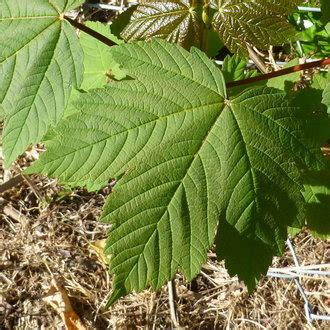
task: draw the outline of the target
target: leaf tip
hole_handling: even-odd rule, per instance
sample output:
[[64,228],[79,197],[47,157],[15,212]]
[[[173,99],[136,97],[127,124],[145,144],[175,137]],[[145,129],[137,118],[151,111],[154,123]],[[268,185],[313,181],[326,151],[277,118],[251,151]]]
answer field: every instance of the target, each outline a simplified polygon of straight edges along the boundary
[[127,292],[125,288],[123,287],[118,287],[120,288],[115,288],[113,292],[110,297],[105,306],[106,309],[108,309],[114,305],[119,299],[127,294]]

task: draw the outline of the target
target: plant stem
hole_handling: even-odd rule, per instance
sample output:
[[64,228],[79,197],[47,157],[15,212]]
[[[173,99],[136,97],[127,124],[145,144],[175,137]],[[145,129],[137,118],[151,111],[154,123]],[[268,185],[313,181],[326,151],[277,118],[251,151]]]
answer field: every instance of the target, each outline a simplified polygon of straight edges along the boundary
[[0,185],[0,194],[1,194],[13,188],[18,186],[18,185],[24,181],[23,175],[19,174]]
[[257,67],[261,72],[261,73],[266,74],[267,72],[267,68],[265,64],[258,54],[255,52],[251,46],[247,44],[247,50],[248,48],[249,55],[251,59],[255,64]]
[[208,43],[209,42],[208,37],[210,36],[208,36],[210,28],[210,10],[209,1],[207,0],[205,0],[203,5],[202,18],[203,23],[201,29],[201,38],[200,49],[207,54],[209,46]]
[[226,84],[227,88],[230,88],[249,84],[281,76],[300,71],[307,69],[318,67],[326,65],[330,65],[330,58],[326,58],[328,59],[324,59],[294,66],[262,75],[255,77],[237,81],[229,82]]
[[169,296],[170,312],[172,322],[175,329],[179,329],[180,327],[180,325],[178,315],[176,308],[176,304],[175,303],[176,297],[175,284],[174,280],[172,280],[168,282],[168,292]]
[[198,4],[198,0],[192,0],[191,3],[191,7],[193,8],[197,8]]
[[80,30],[86,33],[95,38],[101,42],[105,44],[110,47],[111,47],[117,44],[116,43],[103,35],[88,27],[74,20],[67,16],[64,16],[65,20],[67,20],[71,25]]

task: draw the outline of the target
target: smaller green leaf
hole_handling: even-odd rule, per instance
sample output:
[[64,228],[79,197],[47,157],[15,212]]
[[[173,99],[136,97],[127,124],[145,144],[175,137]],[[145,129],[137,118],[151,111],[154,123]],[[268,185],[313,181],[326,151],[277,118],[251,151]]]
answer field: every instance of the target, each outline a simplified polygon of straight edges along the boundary
[[[125,78],[125,73],[120,69],[119,65],[112,57],[110,49],[108,46],[101,43],[96,39],[85,33],[83,33],[80,39],[84,54],[84,67],[85,69],[83,82],[81,86],[82,89],[87,90],[94,88],[103,87],[112,77],[118,80]],[[109,26],[100,23],[88,22],[87,26],[114,41],[121,43],[124,42],[119,40],[109,32],[110,32]]]
[[328,80],[328,73],[326,72],[321,71],[313,74],[312,80],[311,87],[318,90],[323,90],[326,88]]
[[325,239],[329,238],[330,232],[330,172],[317,172],[315,173],[311,173],[306,177],[305,181],[303,194],[307,203],[307,226],[311,231],[314,235]]
[[[290,74],[281,76],[268,80],[267,85],[269,87],[277,88],[286,92],[288,92],[293,89],[294,84],[300,80],[301,73],[299,72],[295,72]],[[297,59],[293,59],[284,65],[284,68],[286,68],[299,64],[299,60]]]
[[328,0],[321,0],[321,8],[322,16],[322,20],[327,23],[328,22],[330,22],[330,1]]
[[[250,70],[247,68],[248,60],[236,54],[232,56],[227,55],[224,60],[222,68],[222,71],[226,82],[230,82],[235,81],[242,80],[260,75],[257,70]],[[239,87],[230,88],[228,91],[229,95],[233,96],[248,88],[245,86],[237,86]],[[261,81],[248,85],[249,87],[265,85],[266,81]]]
[[202,50],[210,57],[216,57],[220,50],[224,45],[222,41],[220,40],[219,36],[215,31],[211,30],[204,30],[204,38],[207,38],[206,45],[205,49]]
[[328,112],[330,112],[330,75],[328,71],[328,76],[327,83],[324,89],[322,103],[326,105],[328,108]]
[[[317,59],[330,56],[330,32],[329,30],[330,24],[324,25],[317,15],[314,13],[301,13],[291,16],[294,18],[296,27],[301,31],[297,37],[300,42],[297,48],[298,53],[304,52],[305,56]],[[304,27],[306,22],[308,22],[308,28]]]
[[[227,55],[224,60],[222,68],[222,70],[225,80],[229,82],[232,81],[242,80],[246,78],[247,78],[247,66],[248,62],[247,59],[243,58],[236,54],[232,56]],[[257,74],[256,70],[253,75],[253,76],[257,75]]]

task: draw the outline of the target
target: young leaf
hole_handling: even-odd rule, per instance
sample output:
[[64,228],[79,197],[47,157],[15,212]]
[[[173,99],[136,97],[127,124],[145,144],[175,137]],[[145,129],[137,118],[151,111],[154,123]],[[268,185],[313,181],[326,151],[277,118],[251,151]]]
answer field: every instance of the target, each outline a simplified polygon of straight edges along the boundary
[[[120,69],[118,64],[113,59],[111,55],[110,49],[108,46],[101,43],[96,39],[83,32],[80,38],[81,45],[84,52],[84,67],[85,69],[83,82],[80,88],[86,90],[94,88],[103,87],[109,80],[112,77],[119,81],[125,77],[125,73]],[[88,22],[87,26],[111,39],[111,40],[115,38],[117,43],[124,42],[111,35],[109,26],[99,23]]]
[[211,0],[212,7],[216,9],[217,11],[212,20],[213,29],[218,32],[224,43],[229,48],[231,52],[237,52],[243,54],[247,54],[246,46],[247,44],[259,47],[265,49],[271,45],[280,45],[287,42],[295,36],[295,29],[286,21],[285,16],[289,14],[297,5],[303,1],[299,0]]
[[84,2],[75,0],[76,1],[57,0],[49,1],[37,0],[33,1],[23,0],[2,1],[0,12],[0,43],[1,47],[0,62],[0,101],[6,113],[3,137],[5,165],[9,166],[19,154],[23,153],[28,145],[40,141],[51,125],[55,125],[61,117],[70,93],[71,86],[79,86],[82,79],[83,66],[82,61],[82,54],[75,31],[68,22],[62,19],[62,13]]
[[[177,43],[187,48],[193,45],[198,45],[201,37],[202,22],[197,16],[196,10],[191,5],[189,0],[155,1],[143,0],[132,13],[130,20],[121,33],[121,37],[128,41],[137,40],[147,40],[154,37],[167,39],[169,41]],[[121,16],[117,19],[120,20]]]
[[[189,279],[193,278],[205,260],[207,251],[213,243],[219,216],[229,225],[220,224],[217,232],[229,233],[228,226],[237,233],[235,243],[244,249],[251,240],[256,242],[252,249],[266,246],[261,265],[248,261],[253,268],[247,271],[234,250],[225,252],[228,265],[236,265],[229,271],[236,272],[251,285],[253,277],[258,277],[270,263],[271,255],[281,252],[288,225],[300,226],[303,218],[303,204],[300,181],[300,170],[307,168],[324,168],[323,159],[318,146],[308,138],[306,114],[288,103],[283,92],[268,88],[251,89],[232,99],[227,98],[223,76],[213,62],[198,50],[192,49],[190,53],[178,46],[159,40],[148,43],[141,42],[113,47],[112,54],[134,80],[113,83],[106,89],[84,93],[76,105],[82,111],[62,121],[51,141],[47,142],[47,151],[27,173],[38,171],[53,176],[73,185],[86,185],[92,188],[103,186],[110,177],[120,179],[104,208],[102,219],[113,225],[107,244],[107,253],[111,255],[111,270],[114,274],[114,290],[110,303],[132,290],[140,291],[149,285],[156,290],[179,270]],[[220,240],[218,250],[223,251]]]

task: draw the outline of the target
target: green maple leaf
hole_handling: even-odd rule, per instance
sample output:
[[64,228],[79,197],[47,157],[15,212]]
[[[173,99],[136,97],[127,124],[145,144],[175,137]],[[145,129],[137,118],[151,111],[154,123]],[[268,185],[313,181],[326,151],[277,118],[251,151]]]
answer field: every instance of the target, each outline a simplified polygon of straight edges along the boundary
[[321,0],[321,4],[322,18],[325,23],[326,23],[330,22],[330,2],[327,0]]
[[[248,78],[255,77],[259,74],[257,70],[247,70],[248,60],[236,54],[232,56],[227,55],[224,60],[222,68],[222,71],[226,82],[230,82],[234,81],[243,80]],[[236,86],[238,87],[231,88],[228,92],[231,96],[235,95],[246,89],[246,86]],[[264,85],[266,84],[265,80],[248,85],[251,86]]]
[[303,194],[307,203],[306,221],[308,229],[310,229],[313,234],[324,239],[328,238],[330,234],[330,171],[324,171],[322,172],[317,172],[311,173],[305,178],[304,183],[304,189]]
[[328,111],[330,114],[330,75],[328,71],[328,78],[324,88],[323,95],[322,103],[326,105],[328,107]]
[[128,23],[121,32],[121,37],[128,41],[137,40],[148,40],[155,37],[167,39],[169,41],[177,43],[187,48],[191,46],[199,43],[202,25],[202,21],[198,18],[196,10],[191,5],[189,0],[155,1],[143,0],[132,13]]
[[[113,60],[109,46],[102,44],[96,39],[85,33],[81,35],[80,40],[84,53],[84,78],[80,88],[86,90],[99,87],[103,87],[109,80],[112,77],[119,81],[125,77],[125,73],[120,69],[118,64]],[[87,26],[118,43],[124,42],[110,34],[109,26],[100,23],[88,22]]]
[[61,0],[46,1],[42,0],[31,1],[27,0],[6,0],[1,2],[0,15],[0,43],[1,47],[0,62],[0,102],[5,112],[5,120],[3,138],[5,165],[8,166],[15,160],[17,156],[24,152],[29,144],[39,142],[50,126],[56,124],[61,117],[70,93],[71,86],[78,87],[82,79],[83,65],[82,61],[83,55],[75,32],[68,22],[62,19],[62,13],[80,5],[83,1],[73,0],[69,1]]
[[234,53],[238,52],[242,54],[247,54],[246,45],[254,46],[265,49],[271,45],[280,45],[289,41],[293,38],[296,32],[294,28],[286,21],[285,16],[289,14],[298,4],[302,2],[301,0],[218,0],[212,0],[211,3],[216,12],[212,20],[212,26],[214,30],[218,32],[225,45]]
[[249,71],[247,71],[248,60],[239,56],[236,54],[232,56],[227,55],[224,60],[222,68],[222,71],[226,81],[231,82],[229,81],[234,81],[243,80],[255,76],[259,73],[255,70]]
[[[295,72],[293,73],[274,78],[270,79],[267,83],[267,86],[276,88],[287,92],[288,93],[292,90],[295,83],[296,83],[300,80],[301,74],[300,72]],[[299,63],[298,59],[293,59],[284,65],[283,68],[286,68],[294,66],[294,65],[298,65]]]
[[[124,68],[133,80],[111,83],[109,87],[82,94],[75,106],[81,110],[61,122],[47,144],[47,151],[26,173],[40,172],[60,178],[62,182],[97,189],[113,178],[120,180],[104,206],[102,220],[113,225],[107,243],[106,252],[111,255],[111,270],[114,274],[114,290],[110,304],[123,295],[134,290],[140,291],[149,286],[157,290],[179,270],[190,280],[194,277],[205,260],[207,252],[213,243],[218,227],[217,248],[220,258],[225,257],[230,274],[238,273],[250,287],[271,262],[271,256],[282,252],[287,226],[300,226],[304,219],[300,177],[302,170],[308,168],[321,169],[324,165],[319,146],[309,138],[306,114],[298,108],[290,105],[284,92],[265,87],[251,89],[241,93],[238,97],[228,98],[222,73],[203,53],[195,49],[188,52],[177,45],[158,40],[149,43],[141,42],[112,48],[112,55]],[[265,246],[260,265],[240,259],[238,249],[248,247],[253,251]],[[235,250],[230,243],[224,245],[221,236],[235,232]]]

